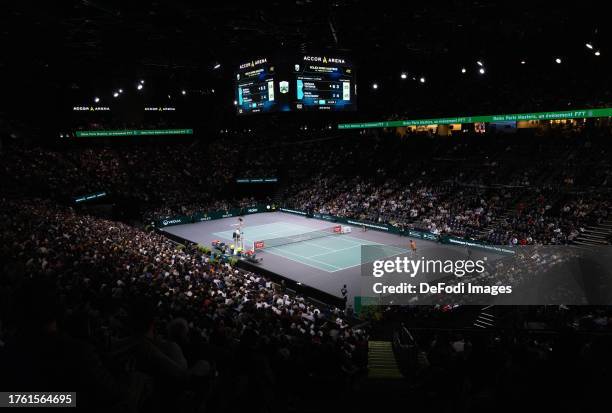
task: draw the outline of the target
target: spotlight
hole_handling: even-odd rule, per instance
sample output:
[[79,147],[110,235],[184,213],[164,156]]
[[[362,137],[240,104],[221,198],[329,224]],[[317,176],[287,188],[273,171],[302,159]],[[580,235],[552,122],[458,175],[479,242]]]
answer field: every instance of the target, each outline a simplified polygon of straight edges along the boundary
[[182,90],[181,93],[182,95],[186,95],[186,91],[184,90]]
[[120,89],[118,91],[120,94],[124,92],[122,91],[124,90]]
[[521,66],[522,65],[526,64],[526,61],[525,60],[521,60],[520,64],[521,62]]
[[466,68],[461,68],[461,73],[466,73]]
[[485,69],[481,67],[479,70],[480,75],[481,74],[484,74],[485,73]]
[[400,79],[405,79],[407,78],[407,74],[405,73],[401,73],[400,77],[402,78]]
[[144,84],[146,82],[144,80],[140,80],[140,84]]
[[138,84],[137,86],[137,90],[142,90],[143,89],[143,85],[142,84]]
[[233,103],[235,105],[239,104],[238,103],[237,100],[234,100]]
[[99,97],[95,97],[94,100],[95,103],[97,103],[101,100],[100,99]]
[[120,95],[119,94],[118,92],[114,92],[113,95],[114,98],[116,98]]
[[557,64],[561,64],[562,62],[562,60],[560,58],[556,58],[555,61]]
[[214,70],[216,70],[220,68],[221,66],[221,64],[217,62],[213,67]]
[[422,83],[425,83],[426,79],[424,77],[420,77],[419,81]]
[[593,49],[593,45],[589,43],[586,43],[585,46],[589,49]]
[[476,64],[477,62],[478,66],[483,67],[483,65],[482,61],[477,61]]
[[378,90],[378,85],[377,83],[373,83],[372,86],[372,88],[376,90],[377,88]]
[[593,54],[596,56],[600,56],[601,55],[600,51],[597,51]]

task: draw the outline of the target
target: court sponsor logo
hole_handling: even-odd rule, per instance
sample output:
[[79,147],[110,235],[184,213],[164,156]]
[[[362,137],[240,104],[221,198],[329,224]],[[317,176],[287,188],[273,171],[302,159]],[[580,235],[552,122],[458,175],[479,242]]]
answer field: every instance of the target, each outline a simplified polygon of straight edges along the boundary
[[355,221],[349,220],[347,220],[347,223],[360,226],[364,226],[370,228],[377,229],[385,231],[389,231],[389,228],[385,226],[372,224]]
[[306,212],[302,211],[295,210],[283,208],[279,208],[280,211],[285,212],[291,213],[294,214],[303,215],[307,215]]
[[180,219],[167,219],[169,220],[164,220],[162,221],[163,225],[170,225],[175,224],[179,224],[183,221]]

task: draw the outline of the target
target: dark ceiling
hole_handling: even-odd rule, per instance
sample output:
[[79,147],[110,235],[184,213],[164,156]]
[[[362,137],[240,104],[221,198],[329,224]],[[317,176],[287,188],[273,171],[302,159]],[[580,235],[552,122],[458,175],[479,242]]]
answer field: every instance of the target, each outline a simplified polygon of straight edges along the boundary
[[[527,1],[493,2],[459,0],[453,1],[395,2],[346,0],[328,1],[317,0],[240,2],[230,1],[122,1],[118,0],[32,1],[3,2],[0,35],[3,51],[0,67],[4,74],[6,96],[19,107],[34,97],[46,102],[78,100],[111,93],[112,89],[140,78],[153,79],[158,89],[164,93],[184,88],[204,94],[214,89],[219,104],[231,111],[231,75],[237,62],[255,57],[287,53],[314,53],[332,50],[350,57],[356,64],[360,92],[358,117],[365,118],[377,115],[464,112],[463,96],[473,110],[489,110],[488,106],[476,104],[479,98],[491,105],[521,107],[505,95],[524,89],[535,110],[549,95],[558,100],[558,107],[572,106],[589,99],[598,105],[610,98],[610,23],[601,3],[585,1],[571,3]],[[485,77],[477,73],[476,60],[482,60],[488,72]],[[601,51],[600,57],[584,46],[588,41]],[[373,81],[382,86],[375,92],[369,89]],[[400,81],[399,73],[408,72],[408,81]],[[422,76],[428,80],[422,85],[412,79]],[[555,57],[563,58],[563,65],[555,65]],[[219,61],[221,69],[211,69]],[[459,73],[463,66],[468,73]]]

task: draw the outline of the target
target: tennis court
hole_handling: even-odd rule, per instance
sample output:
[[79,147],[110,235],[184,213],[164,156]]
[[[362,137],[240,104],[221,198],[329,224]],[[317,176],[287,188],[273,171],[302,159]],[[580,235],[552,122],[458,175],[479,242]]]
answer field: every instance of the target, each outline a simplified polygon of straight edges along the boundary
[[[408,252],[408,250],[394,246],[380,244],[375,242],[356,238],[346,234],[334,234],[330,231],[328,236],[317,235],[317,238],[297,242],[293,242],[282,245],[266,247],[265,252],[328,272],[334,272],[361,265],[361,245],[381,245],[376,255],[368,257],[368,262]],[[288,222],[275,222],[266,224],[245,227],[243,231],[245,239],[245,248],[252,248],[253,242],[264,240],[275,240],[282,237],[294,237],[298,240],[300,235],[312,233],[313,228]],[[222,240],[231,241],[233,230],[217,232],[212,234]]]

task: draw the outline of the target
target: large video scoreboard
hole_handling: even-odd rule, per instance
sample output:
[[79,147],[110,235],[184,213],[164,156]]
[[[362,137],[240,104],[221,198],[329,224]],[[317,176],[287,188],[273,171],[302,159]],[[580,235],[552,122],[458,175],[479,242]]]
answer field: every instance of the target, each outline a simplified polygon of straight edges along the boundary
[[275,110],[275,67],[269,63],[267,58],[262,58],[241,64],[236,74],[236,103],[238,114],[264,112]]
[[294,103],[294,110],[355,110],[355,97],[356,87],[354,79],[353,67],[343,58],[323,56],[302,56],[300,61],[294,65],[294,74],[296,85],[296,97]]
[[235,74],[235,96],[237,112],[239,115],[252,113],[286,111],[343,111],[356,109],[356,88],[354,68],[345,58],[332,56],[312,56],[308,55],[288,58],[282,57],[273,59],[259,58],[240,64]]

